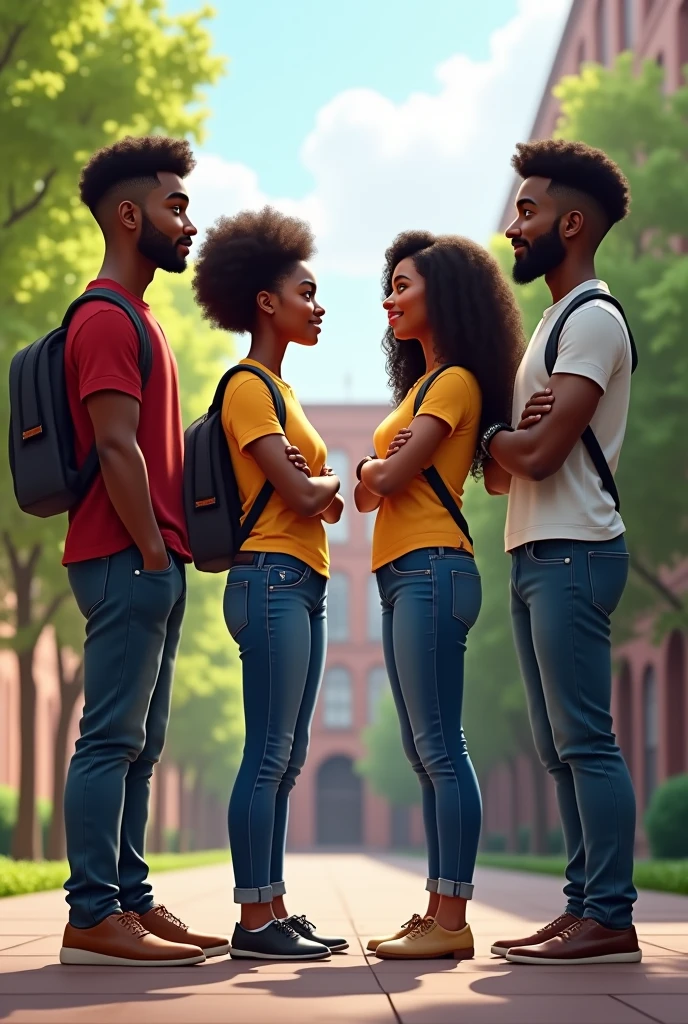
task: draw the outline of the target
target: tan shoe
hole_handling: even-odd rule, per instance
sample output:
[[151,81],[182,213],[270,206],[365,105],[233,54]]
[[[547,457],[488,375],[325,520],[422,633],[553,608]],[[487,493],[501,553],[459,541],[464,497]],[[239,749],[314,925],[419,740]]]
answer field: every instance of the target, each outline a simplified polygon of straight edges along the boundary
[[147,930],[160,938],[170,942],[190,944],[200,947],[208,958],[227,954],[231,946],[228,937],[199,933],[190,930],[188,926],[175,916],[163,905],[157,905],[145,914],[139,916],[140,921]]
[[382,959],[421,959],[452,958],[457,960],[472,959],[474,955],[474,942],[470,926],[467,925],[459,931],[449,931],[440,926],[431,916],[423,920],[403,938],[383,943],[375,950],[377,956]]
[[205,961],[205,953],[196,945],[169,942],[147,931],[135,913],[112,914],[93,928],[78,929],[68,924],[65,929],[60,956],[60,963],[74,965],[152,967],[193,965]]
[[378,938],[371,938],[366,945],[369,951],[375,952],[380,945],[385,942],[394,941],[402,938],[408,934],[411,930],[419,925],[423,919],[420,915],[414,914],[411,919],[401,926],[397,932],[389,936]]
[[507,952],[518,947],[529,947],[545,942],[564,931],[576,922],[579,918],[565,912],[552,922],[528,936],[519,939],[509,940],[498,940],[491,948],[491,952],[495,955],[506,957]]

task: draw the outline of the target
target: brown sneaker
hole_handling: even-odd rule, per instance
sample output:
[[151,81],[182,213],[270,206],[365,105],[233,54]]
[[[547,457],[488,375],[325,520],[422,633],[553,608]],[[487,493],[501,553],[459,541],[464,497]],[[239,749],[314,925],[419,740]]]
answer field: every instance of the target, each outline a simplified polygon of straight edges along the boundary
[[139,916],[142,925],[154,935],[169,942],[189,944],[200,947],[207,957],[215,957],[229,953],[230,943],[227,937],[194,932],[163,905],[157,905],[145,914]]
[[200,963],[205,960],[205,953],[196,945],[169,942],[152,934],[144,928],[137,914],[129,912],[111,915],[94,927],[86,929],[78,929],[68,924],[65,929],[60,956],[61,964],[84,965],[103,965],[141,967],[183,966]]
[[498,941],[491,948],[491,952],[495,955],[505,957],[508,951],[514,948],[538,945],[552,938],[572,925],[580,919],[565,912],[552,922],[525,938],[508,941]]
[[385,942],[395,941],[404,937],[420,925],[423,919],[420,914],[414,914],[396,933],[382,937],[371,938],[367,944],[367,950],[374,952],[377,950],[378,946]]
[[525,964],[556,965],[564,964],[579,965],[606,963],[640,963],[642,956],[634,927],[619,930],[608,929],[592,919],[583,918],[547,941],[532,946],[509,950],[505,958],[510,962]]

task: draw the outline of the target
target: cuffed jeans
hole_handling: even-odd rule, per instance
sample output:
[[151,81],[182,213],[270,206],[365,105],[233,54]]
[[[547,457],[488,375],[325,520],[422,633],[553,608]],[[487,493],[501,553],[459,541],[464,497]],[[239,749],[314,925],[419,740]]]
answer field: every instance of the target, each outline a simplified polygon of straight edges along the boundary
[[614,735],[610,710],[612,674],[610,634],[610,617],[622,596],[628,573],[628,556],[623,536],[604,542],[549,540],[522,545],[513,551],[511,601],[515,641],[525,685],[534,742],[541,761],[554,779],[567,852],[567,913],[588,917],[611,929],[629,928],[637,892],[632,883],[635,824],[635,798],[629,773]]
[[473,557],[460,549],[436,548],[415,550],[378,569],[377,578],[382,604],[382,628],[385,662],[399,718],[404,751],[421,785],[423,817],[428,851],[428,890],[444,895],[470,898],[481,825],[481,801],[478,782],[468,753],[462,725],[465,650],[467,634],[478,618],[481,602],[481,580]]
[[229,804],[229,833],[235,879],[234,901],[238,903],[268,902],[285,893],[284,866],[289,797],[306,758],[313,715],[323,673],[326,650],[326,579],[299,559],[280,553],[256,553],[251,564],[235,564],[230,571],[224,599],[224,617],[230,633],[238,643],[243,669],[243,692],[246,734],[242,760]]
[[133,547],[108,557],[74,563],[68,566],[69,581],[77,603],[87,622],[84,655],[84,709],[75,753],[70,763],[65,790],[65,825],[70,877],[66,885],[71,924],[78,928],[90,928],[120,910],[146,913],[154,904],[144,855],[152,771],[161,756],[168,722],[175,660],[180,637],[186,597],[185,568],[180,558],[172,553],[168,569],[158,572],[144,571],[139,551]]

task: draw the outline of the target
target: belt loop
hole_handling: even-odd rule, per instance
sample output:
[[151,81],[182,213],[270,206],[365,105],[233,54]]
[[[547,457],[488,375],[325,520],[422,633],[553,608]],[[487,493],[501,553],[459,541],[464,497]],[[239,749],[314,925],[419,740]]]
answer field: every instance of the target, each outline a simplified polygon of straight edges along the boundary
[[266,556],[266,552],[260,552],[258,555],[257,563],[256,563],[258,568],[263,568]]
[[443,546],[438,547],[438,555],[440,558],[444,557],[445,550]]

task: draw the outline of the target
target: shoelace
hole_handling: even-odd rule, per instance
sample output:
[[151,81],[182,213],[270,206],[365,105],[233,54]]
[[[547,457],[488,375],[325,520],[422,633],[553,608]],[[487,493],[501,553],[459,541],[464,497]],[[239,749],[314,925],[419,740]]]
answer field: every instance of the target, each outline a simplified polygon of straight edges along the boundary
[[418,914],[413,914],[411,919],[402,925],[402,930],[408,929],[409,930],[414,930],[422,922],[423,918]]
[[169,923],[174,925],[187,932],[188,927],[184,922],[174,915],[163,905],[158,905],[153,908],[155,913]]
[[117,916],[118,923],[137,937],[143,937],[149,933],[141,923],[139,917],[135,912],[125,912]]
[[549,924],[540,929],[537,930],[536,934],[544,933],[548,931],[553,928],[555,928],[569,915],[563,914]]
[[420,938],[429,932],[434,927],[436,922],[433,918],[423,918],[409,933],[407,938],[412,939]]
[[298,936],[296,932],[288,922],[284,921],[276,920],[272,923],[276,926],[277,930],[281,932],[285,935],[290,938],[297,938]]
[[296,916],[292,919],[299,923],[302,927],[310,932],[315,932],[315,925],[306,918],[306,915],[299,915],[301,916]]
[[567,941],[584,928],[585,923],[583,919],[579,919],[559,934],[559,937],[566,941]]

